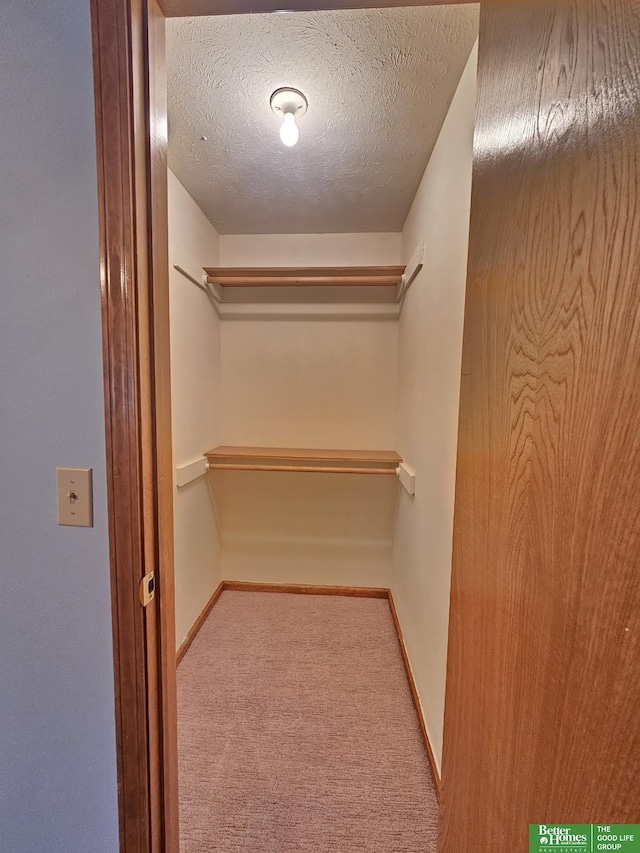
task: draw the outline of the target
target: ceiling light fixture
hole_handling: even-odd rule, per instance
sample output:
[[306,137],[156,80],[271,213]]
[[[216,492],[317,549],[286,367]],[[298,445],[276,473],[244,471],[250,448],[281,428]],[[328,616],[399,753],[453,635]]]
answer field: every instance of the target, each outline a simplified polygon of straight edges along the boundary
[[295,89],[285,87],[277,90],[272,94],[270,101],[271,109],[283,119],[280,129],[280,138],[284,145],[291,147],[297,143],[299,136],[299,130],[295,120],[304,115],[308,107],[307,99],[303,93]]

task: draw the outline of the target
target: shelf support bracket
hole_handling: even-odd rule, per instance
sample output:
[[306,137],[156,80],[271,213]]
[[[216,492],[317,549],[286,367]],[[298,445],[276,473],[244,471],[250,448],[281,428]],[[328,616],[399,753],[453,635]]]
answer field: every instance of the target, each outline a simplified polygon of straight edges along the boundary
[[403,462],[401,462],[396,469],[396,474],[402,486],[409,495],[413,496],[415,493],[415,472]]
[[176,486],[180,488],[185,486],[202,476],[209,470],[209,466],[207,458],[203,456],[195,461],[182,466],[177,466],[175,470],[175,478]]
[[214,307],[222,303],[223,301],[222,297],[217,287],[207,281],[207,276],[203,274],[201,282],[178,263],[173,264],[174,269],[180,273],[197,287],[203,291],[214,304]]
[[423,266],[425,249],[424,243],[420,243],[416,248],[403,274],[397,289],[397,301],[401,302],[413,281]]

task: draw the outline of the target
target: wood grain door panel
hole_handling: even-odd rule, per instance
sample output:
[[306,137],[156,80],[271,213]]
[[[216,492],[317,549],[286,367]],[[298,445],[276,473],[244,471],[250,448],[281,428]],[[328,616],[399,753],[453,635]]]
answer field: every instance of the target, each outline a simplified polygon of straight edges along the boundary
[[443,771],[443,816],[439,849],[448,853],[527,851],[529,822],[640,822],[640,220],[640,2],[535,0],[513,3],[488,0],[481,7],[479,78],[461,397]]

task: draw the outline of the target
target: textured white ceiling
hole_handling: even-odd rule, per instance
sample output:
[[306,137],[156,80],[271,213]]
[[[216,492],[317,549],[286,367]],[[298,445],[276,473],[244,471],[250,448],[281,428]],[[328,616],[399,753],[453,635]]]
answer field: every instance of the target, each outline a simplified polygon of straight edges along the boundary
[[[184,18],[167,20],[169,91],[169,165],[220,233],[303,233],[400,231],[477,34],[479,6],[472,5]],[[308,113],[299,121],[300,141],[288,150],[278,138],[279,122],[269,107],[270,94],[282,85],[302,89],[309,101]]]

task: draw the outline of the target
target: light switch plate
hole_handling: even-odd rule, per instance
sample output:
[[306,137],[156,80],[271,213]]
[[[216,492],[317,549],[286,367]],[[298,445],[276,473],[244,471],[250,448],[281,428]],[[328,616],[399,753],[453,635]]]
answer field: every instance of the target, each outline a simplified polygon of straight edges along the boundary
[[58,467],[56,471],[57,485],[57,520],[59,525],[66,525],[86,527],[93,527],[92,468],[62,468]]

